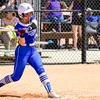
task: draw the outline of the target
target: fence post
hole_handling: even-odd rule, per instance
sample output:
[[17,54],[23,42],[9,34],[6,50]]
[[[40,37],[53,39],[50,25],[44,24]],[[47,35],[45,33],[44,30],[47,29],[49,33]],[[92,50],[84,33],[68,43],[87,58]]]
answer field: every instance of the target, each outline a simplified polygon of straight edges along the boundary
[[[37,38],[39,42],[40,40],[40,30],[41,32],[40,24],[41,24],[40,20],[40,16],[41,4],[41,0],[37,0],[37,12],[36,10],[37,16],[37,32],[38,38]],[[40,44],[38,44],[38,49],[40,49]]]
[[85,30],[85,16],[86,4],[86,0],[82,0],[82,5],[83,3],[82,10],[82,64],[85,64],[86,62],[86,56],[87,42],[87,34]]

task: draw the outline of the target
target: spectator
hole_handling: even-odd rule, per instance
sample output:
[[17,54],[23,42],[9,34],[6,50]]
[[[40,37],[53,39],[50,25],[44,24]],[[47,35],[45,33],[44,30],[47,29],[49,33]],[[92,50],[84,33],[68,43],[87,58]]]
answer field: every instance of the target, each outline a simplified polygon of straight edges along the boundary
[[[1,19],[1,26],[3,27],[14,28],[15,24],[18,22],[18,18],[16,17],[16,13],[10,10],[9,12],[5,12],[5,17]],[[15,32],[11,32],[13,31],[9,32],[1,32],[0,36],[0,40],[4,43],[6,51],[7,49],[8,51],[10,49],[11,41],[12,43],[16,41],[14,41],[16,38]],[[13,10],[13,9],[12,8],[12,10]],[[16,44],[15,43],[15,45],[16,45]]]
[[[51,32],[51,30],[55,32],[58,31],[60,32],[61,30],[61,25],[59,23],[60,22],[64,20],[62,13],[63,12],[57,11],[59,12],[53,11],[49,11],[51,12],[45,12],[41,15],[43,15],[43,19],[45,19],[45,21],[49,22],[53,22],[51,23],[53,24],[47,27],[47,24],[44,25],[44,27],[45,31],[46,31],[50,30]],[[60,6],[60,2],[57,0],[48,0],[45,6],[45,10],[61,10]],[[51,40],[55,43],[52,44],[55,44],[51,46],[53,47],[58,47],[59,43],[59,40],[55,39]],[[54,23],[57,22],[58,22],[58,23]]]
[[[82,5],[82,0],[73,0],[69,8],[69,10],[81,10],[79,11],[73,11],[72,16],[72,25],[73,39],[73,45],[72,50],[78,50],[77,44],[78,42],[77,43],[78,39],[78,34],[79,36],[79,40],[81,40],[82,36],[82,12],[81,14],[82,7],[83,3]],[[81,41],[79,42],[80,44],[81,46]]]
[[[43,12],[42,17],[45,21],[52,22],[60,22],[64,20],[63,17],[62,12],[57,11],[59,12],[51,11],[52,12],[49,11],[47,12]],[[45,6],[45,10],[61,10],[60,6],[60,2],[57,0],[48,0]],[[59,29],[58,30],[59,32]]]
[[12,8],[14,7],[15,0],[1,0],[0,5],[0,11],[5,10],[9,7]]
[[[64,22],[68,22],[71,21],[71,12],[68,12],[69,8],[66,3],[67,2],[61,1],[60,0],[60,4],[62,12],[64,18]],[[63,37],[60,41],[60,48],[62,49],[66,47],[65,43],[65,39]],[[63,28],[63,30],[64,30],[64,29]]]
[[[68,19],[71,15],[71,12],[68,12],[69,8],[66,3],[67,2],[61,1],[60,2],[61,10],[63,10],[62,13],[64,17],[64,20]],[[66,11],[67,11],[67,12],[66,13]]]
[[86,17],[86,32],[91,32],[96,34],[93,34],[93,37],[97,44],[97,46],[99,49],[100,51],[100,33],[98,29],[100,28],[99,25],[100,21],[99,23],[100,19],[100,16],[98,15],[93,15],[92,9],[91,8],[87,8]]
[[86,32],[90,32],[95,33],[97,32],[96,28],[97,28],[99,20],[99,16],[98,15],[94,15],[91,8],[87,8],[86,17]]
[[87,8],[86,19],[87,21],[92,22],[98,22],[99,20],[99,16],[95,15],[94,16],[91,8]]

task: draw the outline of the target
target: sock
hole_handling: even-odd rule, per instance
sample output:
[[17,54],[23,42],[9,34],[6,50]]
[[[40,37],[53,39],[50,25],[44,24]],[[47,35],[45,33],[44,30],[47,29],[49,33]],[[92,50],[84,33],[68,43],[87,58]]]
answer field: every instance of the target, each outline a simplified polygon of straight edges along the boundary
[[13,80],[12,80],[10,75],[7,76],[0,80],[0,87],[1,87],[9,83],[13,82]]
[[43,73],[39,75],[40,79],[40,80],[44,86],[47,92],[50,92],[52,89],[48,78],[46,73]]

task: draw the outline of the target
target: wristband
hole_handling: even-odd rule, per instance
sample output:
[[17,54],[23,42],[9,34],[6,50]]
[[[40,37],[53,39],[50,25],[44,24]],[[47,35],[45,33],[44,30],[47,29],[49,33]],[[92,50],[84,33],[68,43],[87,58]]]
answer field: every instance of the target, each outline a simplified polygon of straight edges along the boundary
[[24,38],[24,34],[22,37],[20,34],[20,38]]

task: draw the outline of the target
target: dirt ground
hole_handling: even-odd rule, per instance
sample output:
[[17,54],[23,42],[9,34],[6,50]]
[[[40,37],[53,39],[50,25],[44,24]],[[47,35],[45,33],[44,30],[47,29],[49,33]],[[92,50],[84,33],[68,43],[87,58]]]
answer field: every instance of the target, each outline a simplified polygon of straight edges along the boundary
[[[50,81],[53,88],[57,93],[61,95],[61,98],[57,99],[58,100],[100,100],[100,64],[76,64],[74,65],[46,65],[44,66],[48,75]],[[37,75],[34,70],[31,66],[27,65],[23,75],[21,79],[17,82],[8,84],[1,88],[0,89],[0,100],[54,100],[56,99],[51,99],[47,98],[47,94],[45,89],[39,80],[38,76]],[[7,66],[0,66],[0,79],[4,77],[5,75],[12,74],[13,70],[13,66],[9,66],[9,65]]]

